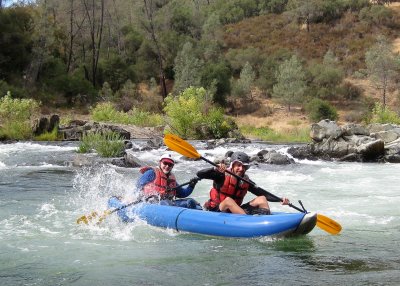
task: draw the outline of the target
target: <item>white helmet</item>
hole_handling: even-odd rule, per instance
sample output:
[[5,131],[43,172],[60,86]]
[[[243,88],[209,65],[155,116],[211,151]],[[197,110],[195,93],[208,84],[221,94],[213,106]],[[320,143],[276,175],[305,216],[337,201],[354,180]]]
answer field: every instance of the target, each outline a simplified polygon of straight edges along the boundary
[[162,162],[160,161],[166,160],[172,162],[174,164],[175,164],[175,160],[173,159],[171,154],[166,153],[161,156],[159,161]]

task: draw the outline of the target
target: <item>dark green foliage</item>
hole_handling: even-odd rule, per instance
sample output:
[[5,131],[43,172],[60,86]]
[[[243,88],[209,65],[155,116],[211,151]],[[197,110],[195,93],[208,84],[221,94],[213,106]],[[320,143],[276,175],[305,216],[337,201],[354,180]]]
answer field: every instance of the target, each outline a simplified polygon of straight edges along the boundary
[[12,73],[21,77],[23,71],[29,63],[31,57],[32,39],[31,41],[32,33],[34,28],[31,13],[27,7],[13,7],[15,8],[0,9],[0,79],[10,80]]
[[55,79],[54,80],[54,88],[58,91],[63,93],[66,99],[68,105],[70,106],[76,103],[87,103],[92,102],[96,94],[96,91],[91,83],[87,80],[77,74],[72,76],[68,75],[63,75]]
[[281,13],[285,10],[288,0],[269,0],[265,1],[260,1],[259,5],[257,6],[260,8],[261,12],[270,13]]
[[9,91],[13,99],[14,98],[22,98],[26,97],[26,93],[22,88],[8,84],[8,83],[2,80],[0,80],[0,98],[6,95]]
[[289,59],[293,55],[287,49],[281,49],[273,54],[266,56],[260,67],[258,80],[256,81],[256,85],[268,93],[271,93],[273,86],[277,81],[276,76],[279,65],[284,61]]
[[192,15],[191,10],[187,7],[178,5],[174,10],[173,8],[172,16],[170,20],[170,25],[172,30],[173,30],[179,34],[192,35],[192,31],[194,30],[195,26],[194,19],[194,15]]
[[143,41],[143,35],[141,34],[130,26],[125,26],[121,29],[121,33],[122,33],[124,37],[125,47],[127,50],[127,54],[131,56],[136,52],[139,50]]
[[39,80],[48,86],[52,85],[51,81],[55,78],[62,76],[66,74],[66,66],[64,62],[63,62],[61,58],[49,57],[46,62],[44,62],[42,66],[38,77]]
[[121,87],[128,79],[134,81],[135,77],[134,71],[129,65],[126,60],[121,57],[117,55],[115,55],[106,59],[100,63],[99,70],[99,77],[102,83],[107,82],[109,83],[112,90],[115,91],[121,88]]
[[220,16],[220,19],[223,24],[234,23],[238,22],[243,19],[246,18],[258,15],[259,14],[258,1],[254,0],[226,0],[224,1],[216,1],[212,6],[211,4],[209,10],[217,12]]
[[245,49],[229,49],[225,56],[225,57],[229,63],[233,70],[233,73],[235,76],[239,74],[241,70],[244,66],[247,61],[255,70],[257,72],[259,71],[264,61],[265,56],[261,52],[259,48],[249,47]]
[[202,85],[208,89],[215,89],[213,100],[214,102],[223,106],[226,104],[226,95],[230,93],[231,87],[230,83],[230,79],[232,75],[230,68],[223,61],[218,63],[213,63],[206,65],[202,72],[201,81]]
[[310,73],[312,77],[311,81],[310,88],[312,92],[311,96],[326,99],[334,99],[338,91],[338,87],[342,81],[344,76],[342,71],[338,68],[329,65],[317,64],[312,64],[309,69]]
[[317,98],[312,100],[307,104],[306,108],[309,114],[310,119],[314,121],[321,121],[319,120],[325,119],[336,120],[338,117],[337,110],[331,105],[326,101]]

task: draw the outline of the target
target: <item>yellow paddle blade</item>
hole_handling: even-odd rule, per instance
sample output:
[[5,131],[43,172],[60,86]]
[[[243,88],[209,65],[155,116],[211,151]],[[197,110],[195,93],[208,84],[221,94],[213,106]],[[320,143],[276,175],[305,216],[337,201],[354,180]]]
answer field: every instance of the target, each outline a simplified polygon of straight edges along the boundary
[[329,233],[332,234],[337,234],[342,230],[342,226],[340,224],[333,220],[323,215],[319,214],[317,214],[317,226]]
[[97,224],[101,223],[106,217],[112,213],[114,212],[111,210],[107,210],[105,211],[104,211],[103,215],[100,216],[98,220]]
[[201,156],[194,147],[184,140],[177,136],[172,134],[166,134],[164,137],[164,141],[165,145],[169,147],[172,150],[177,152],[186,157],[191,158],[195,158],[197,159],[201,157]]
[[94,211],[89,215],[87,215],[81,216],[81,217],[77,219],[77,224],[78,224],[82,223],[87,224],[92,220],[98,217],[98,213]]

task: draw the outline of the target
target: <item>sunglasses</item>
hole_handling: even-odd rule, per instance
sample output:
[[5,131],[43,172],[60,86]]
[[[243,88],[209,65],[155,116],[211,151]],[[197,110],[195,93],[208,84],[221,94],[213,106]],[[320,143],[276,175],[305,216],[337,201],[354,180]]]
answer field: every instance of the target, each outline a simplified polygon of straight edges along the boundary
[[166,166],[172,167],[175,165],[172,163],[166,162],[162,162],[162,164]]

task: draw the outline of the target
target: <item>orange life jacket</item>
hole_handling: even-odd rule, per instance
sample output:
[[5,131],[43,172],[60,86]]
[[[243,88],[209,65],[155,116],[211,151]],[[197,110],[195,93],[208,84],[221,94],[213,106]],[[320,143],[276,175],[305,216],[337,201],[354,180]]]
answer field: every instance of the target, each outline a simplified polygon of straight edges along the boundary
[[144,186],[142,190],[146,196],[159,195],[161,199],[170,198],[176,196],[176,189],[172,189],[176,187],[176,180],[175,176],[171,173],[167,175],[163,173],[161,169],[157,167],[156,168],[148,167],[144,167],[139,170],[143,175],[148,169],[153,169],[155,173],[155,179]]
[[[241,205],[250,185],[242,180],[239,180],[235,177],[225,172],[225,177],[224,184],[218,189],[214,186],[210,192],[209,208],[214,208],[218,206],[226,197],[232,198],[239,206]],[[249,180],[248,176],[246,175],[242,178]]]

